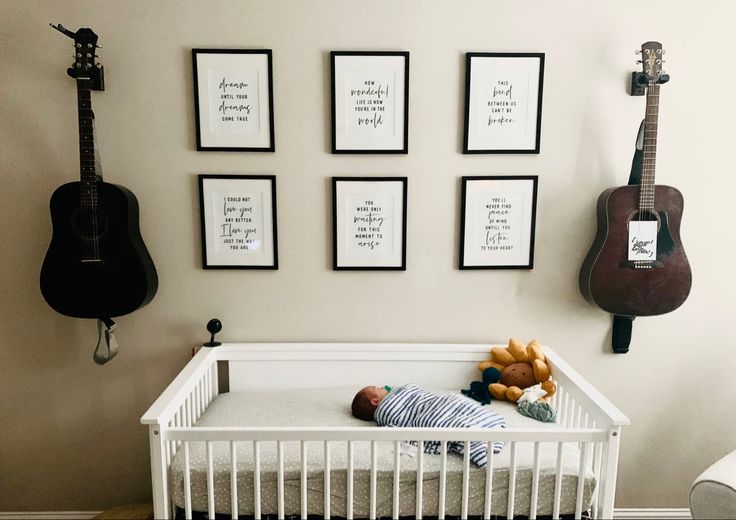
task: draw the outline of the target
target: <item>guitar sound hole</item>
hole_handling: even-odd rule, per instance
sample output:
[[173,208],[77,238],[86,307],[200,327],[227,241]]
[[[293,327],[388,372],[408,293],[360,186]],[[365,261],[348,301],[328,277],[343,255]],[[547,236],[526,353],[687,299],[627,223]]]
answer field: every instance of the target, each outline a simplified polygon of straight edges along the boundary
[[628,222],[655,221],[657,222],[657,230],[661,229],[661,220],[660,216],[657,212],[653,210],[646,209],[644,210],[636,210],[630,213],[627,224],[628,229]]
[[84,240],[91,240],[98,239],[107,233],[109,225],[106,215],[98,208],[93,210],[81,208],[74,212],[72,226],[74,231],[77,236]]

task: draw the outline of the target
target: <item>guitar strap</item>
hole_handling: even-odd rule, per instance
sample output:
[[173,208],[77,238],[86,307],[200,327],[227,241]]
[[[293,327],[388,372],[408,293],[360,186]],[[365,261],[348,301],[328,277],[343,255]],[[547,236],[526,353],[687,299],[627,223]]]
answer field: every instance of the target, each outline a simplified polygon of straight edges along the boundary
[[[612,348],[614,353],[627,353],[629,349],[632,333],[632,327],[635,316],[613,315],[612,342]],[[636,185],[640,184],[641,176],[643,165],[643,149],[645,120],[642,120],[637,136],[634,156],[633,157],[628,185]]]
[[[118,352],[118,348],[117,341],[114,335],[117,326],[114,321],[109,318],[102,318],[97,320],[98,336],[98,341],[93,355],[93,359],[98,365],[102,365],[106,363],[116,356]],[[103,345],[105,350],[100,350]],[[102,340],[104,332],[104,344]]]

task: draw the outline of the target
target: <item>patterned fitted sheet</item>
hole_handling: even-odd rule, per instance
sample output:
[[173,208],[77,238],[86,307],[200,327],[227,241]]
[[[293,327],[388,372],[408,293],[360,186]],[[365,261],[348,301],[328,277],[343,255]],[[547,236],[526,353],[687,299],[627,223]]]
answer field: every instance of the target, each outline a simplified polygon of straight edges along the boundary
[[[196,426],[258,426],[273,427],[290,426],[353,427],[376,428],[375,424],[356,419],[350,415],[350,405],[356,388],[344,389],[325,389],[233,392],[219,395],[210,405]],[[330,442],[330,508],[332,516],[347,517],[347,442]],[[370,442],[354,441],[354,518],[368,518],[370,511]],[[301,510],[301,455],[299,442],[284,442],[284,489],[285,515],[299,514]],[[391,517],[393,510],[393,485],[394,443],[379,442],[377,461],[377,516]],[[217,513],[231,513],[230,453],[229,442],[214,442],[213,447],[215,509]],[[237,442],[238,512],[242,515],[253,515],[254,509],[253,446],[251,442]],[[529,515],[534,451],[533,443],[516,443],[517,471],[514,507],[516,515]],[[277,514],[277,451],[275,442],[260,442],[262,514]],[[540,443],[540,473],[537,513],[544,516],[552,514],[557,456],[557,444]],[[324,455],[322,442],[307,442],[308,477],[307,482],[307,504],[310,512],[323,512],[323,479]],[[190,470],[192,505],[193,511],[207,511],[207,468],[205,442],[192,442],[190,446]],[[563,450],[561,505],[562,514],[574,513],[580,455],[577,443],[565,443]],[[404,444],[400,458],[401,469],[399,509],[401,516],[414,516],[416,509],[416,473],[417,459],[412,449]],[[507,510],[510,448],[494,456],[492,514],[505,515]],[[424,454],[423,515],[436,516],[438,511],[440,455]],[[449,453],[447,468],[446,515],[461,515],[463,458]],[[471,465],[469,493],[469,515],[483,515],[486,471]],[[538,422],[520,415],[512,403],[494,401],[490,406],[507,419],[507,428],[558,428],[553,424]],[[184,508],[184,457],[181,449],[171,462],[169,484],[175,506]],[[583,489],[583,511],[589,507],[597,483],[588,460]]]

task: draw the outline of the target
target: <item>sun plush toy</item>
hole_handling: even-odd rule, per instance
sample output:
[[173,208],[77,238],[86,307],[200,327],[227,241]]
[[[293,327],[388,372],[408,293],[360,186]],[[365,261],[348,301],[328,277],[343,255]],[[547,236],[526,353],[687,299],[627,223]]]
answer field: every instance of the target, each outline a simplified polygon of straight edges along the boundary
[[507,348],[496,347],[491,350],[491,360],[480,363],[479,368],[482,374],[487,368],[495,368],[501,373],[498,382],[488,384],[488,390],[493,398],[515,402],[522,396],[523,390],[539,383],[546,392],[545,398],[553,395],[556,389],[556,384],[551,378],[551,373],[541,346],[537,340],[532,340],[526,347],[517,339],[511,337]]

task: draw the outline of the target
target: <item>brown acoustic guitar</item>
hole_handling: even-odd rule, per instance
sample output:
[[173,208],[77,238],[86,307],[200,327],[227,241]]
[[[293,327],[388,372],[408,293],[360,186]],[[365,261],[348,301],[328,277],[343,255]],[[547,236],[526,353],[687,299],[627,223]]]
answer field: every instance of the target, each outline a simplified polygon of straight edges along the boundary
[[674,187],[655,184],[655,174],[660,86],[663,82],[662,65],[663,46],[657,42],[646,42],[641,49],[646,92],[646,110],[644,123],[641,177],[640,184],[611,188],[601,193],[597,205],[597,233],[593,244],[582,266],[579,279],[580,290],[587,300],[612,314],[631,317],[660,315],[677,309],[686,299],[690,291],[692,279],[691,270],[680,239],[679,231],[684,202],[682,194]]

